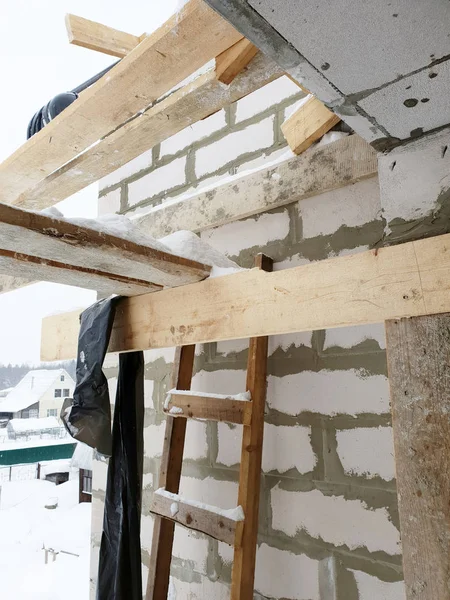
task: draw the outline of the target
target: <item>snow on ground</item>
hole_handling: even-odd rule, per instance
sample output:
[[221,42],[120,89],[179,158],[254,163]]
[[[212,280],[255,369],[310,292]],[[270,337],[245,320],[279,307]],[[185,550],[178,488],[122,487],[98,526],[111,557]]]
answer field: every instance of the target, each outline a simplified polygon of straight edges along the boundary
[[[74,480],[57,486],[51,482],[39,480],[5,483],[1,484],[0,509],[0,597],[21,600],[88,600],[89,596],[90,521],[91,517],[91,505],[87,503],[78,504],[78,481]],[[54,563],[50,554],[49,562],[46,566],[43,545],[54,550],[70,552],[79,556],[59,553]],[[51,510],[44,507],[53,498],[58,498],[58,508]]]

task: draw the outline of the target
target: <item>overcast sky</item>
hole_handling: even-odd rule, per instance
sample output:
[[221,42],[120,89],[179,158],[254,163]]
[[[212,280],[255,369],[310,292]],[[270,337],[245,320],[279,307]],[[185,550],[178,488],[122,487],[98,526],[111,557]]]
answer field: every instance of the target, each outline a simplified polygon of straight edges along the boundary
[[[175,10],[179,0],[130,0],[126,3],[114,0],[0,0],[0,60],[2,75],[2,88],[0,96],[0,160],[3,160],[25,141],[27,125],[33,114],[55,95],[73,88],[116,60],[115,58],[68,44],[64,20],[68,12],[138,35],[152,31],[162,24]],[[46,283],[41,283],[0,295],[0,363],[38,363],[39,357],[41,319],[45,315],[90,305],[95,299],[95,293],[77,288]],[[58,205],[66,216],[96,217],[97,212],[97,185],[93,185]]]

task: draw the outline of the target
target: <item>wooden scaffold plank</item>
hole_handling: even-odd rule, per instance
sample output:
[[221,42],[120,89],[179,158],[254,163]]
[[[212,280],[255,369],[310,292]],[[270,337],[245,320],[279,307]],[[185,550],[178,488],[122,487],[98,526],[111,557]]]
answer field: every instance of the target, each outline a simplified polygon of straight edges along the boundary
[[163,408],[165,412],[175,417],[186,418],[206,419],[210,420],[249,425],[251,421],[252,406],[250,402],[242,399],[237,399],[224,395],[220,397],[201,394],[177,392],[172,391],[168,393],[168,400]]
[[134,295],[159,289],[163,286],[170,287],[204,279],[210,273],[210,267],[185,258],[120,237],[66,220],[55,218],[49,215],[27,211],[0,203],[0,272],[80,286],[110,293],[124,293]]
[[[399,317],[441,313],[450,311],[450,234],[317,262],[302,266],[268,273],[255,269],[212,279],[173,289],[122,300],[118,307],[108,351],[125,351],[278,334],[380,322]],[[54,360],[76,356],[78,329],[78,313],[74,312],[71,317],[50,317],[43,320],[42,360]]]

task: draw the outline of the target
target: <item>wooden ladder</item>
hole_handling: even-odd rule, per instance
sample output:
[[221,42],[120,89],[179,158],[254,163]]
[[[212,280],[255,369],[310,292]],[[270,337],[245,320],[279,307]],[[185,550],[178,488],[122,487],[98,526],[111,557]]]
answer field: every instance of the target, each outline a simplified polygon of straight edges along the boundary
[[[155,492],[150,510],[155,515],[146,600],[166,600],[168,592],[175,523],[207,534],[234,547],[231,592],[231,600],[253,600],[253,595],[259,508],[260,483],[266,390],[266,381],[268,337],[250,338],[246,387],[252,400],[238,400],[226,396],[222,397],[176,393],[169,397],[164,409],[168,414],[159,478],[159,490]],[[238,504],[243,510],[223,511],[178,496],[182,466],[187,418],[197,418],[243,424],[243,434],[239,481]],[[177,348],[174,367],[172,387],[178,390],[190,391],[195,351],[195,344]],[[260,253],[255,259],[255,266],[266,271],[272,271],[272,259]]]

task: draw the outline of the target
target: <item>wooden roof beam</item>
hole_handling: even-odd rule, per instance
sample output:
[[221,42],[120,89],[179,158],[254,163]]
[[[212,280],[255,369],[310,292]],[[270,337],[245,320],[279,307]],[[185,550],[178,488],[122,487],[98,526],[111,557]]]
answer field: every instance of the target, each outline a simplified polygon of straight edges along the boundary
[[81,94],[79,98],[44,128],[36,134],[0,165],[0,202],[14,203],[19,196],[92,145],[143,110],[213,58],[244,37],[201,0],[190,0],[181,10],[156,31],[146,38],[104,76]]
[[[108,351],[119,352],[261,336],[382,322],[389,319],[450,312],[450,233],[446,235],[312,263],[304,266],[268,273],[257,269],[212,279],[173,289],[126,299],[119,304]],[[41,359],[45,361],[67,359],[76,355],[79,326],[79,311],[43,319]]]
[[125,57],[131,51],[146,37],[145,34],[138,36],[133,35],[87,19],[71,14],[67,14],[65,18],[66,28],[70,44],[76,45],[109,55],[121,58]]

